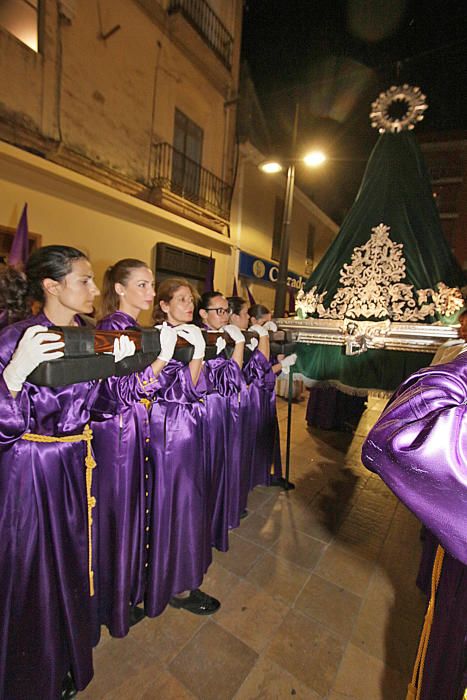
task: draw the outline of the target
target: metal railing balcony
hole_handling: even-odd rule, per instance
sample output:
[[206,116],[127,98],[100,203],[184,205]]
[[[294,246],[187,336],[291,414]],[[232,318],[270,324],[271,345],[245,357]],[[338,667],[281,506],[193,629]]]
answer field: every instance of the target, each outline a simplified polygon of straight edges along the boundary
[[181,13],[225,66],[230,70],[232,66],[232,56],[233,38],[221,21],[205,0],[170,0],[168,10],[169,14]]
[[154,146],[154,170],[153,187],[167,190],[180,197],[204,209],[227,221],[229,220],[232,191],[231,186],[167,143],[159,143]]

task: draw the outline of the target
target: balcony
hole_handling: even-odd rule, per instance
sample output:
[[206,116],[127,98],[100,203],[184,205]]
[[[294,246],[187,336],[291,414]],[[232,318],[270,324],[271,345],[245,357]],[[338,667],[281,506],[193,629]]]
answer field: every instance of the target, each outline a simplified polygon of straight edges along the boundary
[[233,56],[233,37],[205,0],[169,0],[168,10],[170,31],[173,38],[193,62],[197,64],[204,73],[219,90],[223,91],[230,81]]
[[230,216],[230,210],[232,187],[166,142],[154,145],[154,171],[151,201],[158,205],[221,231],[225,232]]
[[205,0],[171,0],[169,6],[168,11],[169,15],[180,13],[193,27],[228,70],[230,70],[232,65],[232,54],[233,38],[212,9]]

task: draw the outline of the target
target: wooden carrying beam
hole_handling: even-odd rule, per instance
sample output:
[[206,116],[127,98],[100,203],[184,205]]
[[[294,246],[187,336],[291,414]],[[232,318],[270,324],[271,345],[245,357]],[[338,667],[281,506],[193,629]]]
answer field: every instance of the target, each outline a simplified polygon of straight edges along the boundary
[[[153,328],[142,329],[138,328],[114,331],[102,331],[87,327],[50,327],[49,332],[58,334],[64,341],[64,358],[42,362],[28,377],[28,382],[41,386],[57,387],[90,380],[104,379],[113,375],[122,376],[144,369],[156,359],[160,352],[160,336],[159,329]],[[220,332],[202,330],[206,343],[205,360],[214,359],[217,355],[216,341],[220,337],[226,341],[226,347],[222,353],[224,357],[231,358],[235,344],[228,334]],[[112,355],[114,339],[126,334],[136,345],[136,354],[126,358],[116,364]],[[184,338],[178,338],[173,358],[186,364],[192,359],[193,347]],[[284,333],[280,330],[275,341],[273,336],[271,347],[273,354],[292,352],[294,347]],[[257,335],[247,330],[244,334],[247,343]],[[251,352],[245,348],[245,362],[249,359]]]

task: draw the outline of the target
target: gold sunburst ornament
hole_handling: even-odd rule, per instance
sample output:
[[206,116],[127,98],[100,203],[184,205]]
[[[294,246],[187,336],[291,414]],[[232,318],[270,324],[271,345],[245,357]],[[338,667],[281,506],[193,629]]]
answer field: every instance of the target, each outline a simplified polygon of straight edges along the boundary
[[398,133],[404,130],[410,130],[414,129],[415,125],[424,118],[424,113],[428,106],[426,102],[426,97],[421,91],[419,87],[413,87],[407,84],[400,86],[391,86],[386,92],[382,92],[377,99],[371,106],[370,118],[372,127],[377,128],[380,134],[387,132]]

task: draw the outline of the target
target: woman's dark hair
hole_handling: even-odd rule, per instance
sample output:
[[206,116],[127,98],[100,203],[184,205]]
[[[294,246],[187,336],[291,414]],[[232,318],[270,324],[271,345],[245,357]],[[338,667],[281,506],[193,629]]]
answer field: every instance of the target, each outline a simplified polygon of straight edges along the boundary
[[[48,245],[40,248],[33,252],[26,263],[24,276],[15,277],[16,291],[16,314],[18,318],[24,318],[28,313],[30,303],[35,302],[44,303],[45,295],[42,283],[44,279],[49,278],[59,282],[71,272],[73,261],[88,258],[82,251],[72,247],[60,245]],[[1,275],[3,285],[11,276],[11,268],[7,268]]]
[[104,275],[101,302],[101,312],[102,316],[106,316],[118,310],[119,306],[119,296],[115,289],[115,285],[119,283],[125,286],[132,271],[132,270],[144,268],[149,269],[148,264],[138,259],[122,259],[113,265],[108,267]]
[[208,292],[204,292],[200,297],[196,306],[194,316],[194,322],[200,326],[204,322],[199,313],[200,309],[206,310],[210,307],[212,300],[217,297],[220,297],[224,298],[224,295],[219,291],[212,291]]
[[266,306],[259,304],[254,304],[248,309],[248,313],[250,317],[252,317],[257,320],[261,320],[262,317],[270,313],[270,310]]
[[156,324],[160,324],[167,319],[167,315],[162,310],[160,306],[160,302],[163,301],[168,304],[172,299],[177,290],[183,286],[189,288],[194,298],[195,306],[199,297],[197,290],[186,280],[182,278],[169,278],[162,281],[160,285],[158,285],[156,295],[153,315],[153,319]]
[[28,286],[28,294],[31,299],[38,301],[42,303],[46,300],[42,283],[44,279],[49,278],[59,282],[71,272],[73,262],[80,259],[87,259],[87,256],[81,251],[72,247],[60,245],[48,245],[40,248],[32,253],[26,264],[25,270]]
[[247,302],[243,297],[237,296],[232,296],[227,298],[229,306],[229,310],[231,314],[239,315],[243,307]]
[[27,302],[27,281],[24,273],[6,264],[0,264],[0,328],[25,318],[28,314],[29,310],[29,306]]

